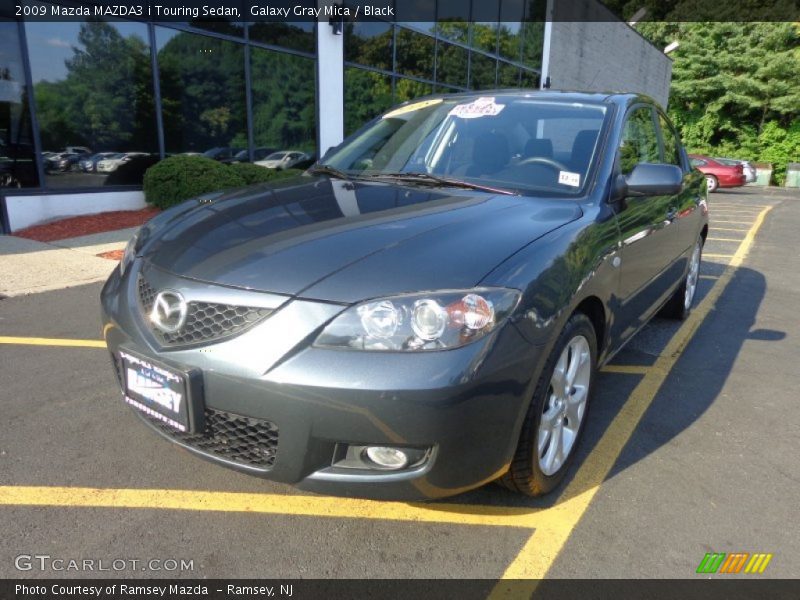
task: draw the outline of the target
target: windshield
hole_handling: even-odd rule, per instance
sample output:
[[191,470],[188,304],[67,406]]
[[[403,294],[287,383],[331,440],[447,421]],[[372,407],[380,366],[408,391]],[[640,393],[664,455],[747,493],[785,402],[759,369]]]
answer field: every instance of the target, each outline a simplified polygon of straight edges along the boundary
[[524,193],[562,195],[578,195],[585,185],[607,110],[604,105],[535,99],[518,95],[497,95],[475,98],[433,98],[403,106],[384,115],[334,151],[323,163],[351,176],[368,177],[418,173]]
[[287,154],[286,152],[278,152],[268,155],[265,160],[280,160],[284,158]]

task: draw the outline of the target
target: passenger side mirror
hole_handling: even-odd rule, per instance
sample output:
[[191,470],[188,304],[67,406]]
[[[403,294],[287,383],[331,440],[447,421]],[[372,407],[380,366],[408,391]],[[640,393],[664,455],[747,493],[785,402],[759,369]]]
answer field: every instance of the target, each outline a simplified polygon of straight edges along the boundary
[[626,196],[649,196],[672,195],[680,193],[682,189],[683,172],[677,165],[641,163],[634,167],[633,171],[625,178]]

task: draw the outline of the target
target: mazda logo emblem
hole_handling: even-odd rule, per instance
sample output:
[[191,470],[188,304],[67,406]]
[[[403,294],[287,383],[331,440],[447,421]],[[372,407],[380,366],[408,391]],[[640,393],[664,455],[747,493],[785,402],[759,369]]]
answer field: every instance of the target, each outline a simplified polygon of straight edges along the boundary
[[165,333],[173,333],[178,331],[184,325],[187,314],[187,304],[183,296],[178,291],[166,290],[158,293],[155,299],[153,307],[150,314],[150,320],[156,327]]

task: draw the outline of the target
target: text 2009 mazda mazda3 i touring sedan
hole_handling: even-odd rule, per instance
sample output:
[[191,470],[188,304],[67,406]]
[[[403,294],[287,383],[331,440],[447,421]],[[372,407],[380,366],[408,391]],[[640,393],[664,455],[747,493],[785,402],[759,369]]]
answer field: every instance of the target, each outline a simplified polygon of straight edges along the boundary
[[652,100],[634,95],[499,91],[434,97],[401,106],[366,125],[303,175],[271,186],[262,185],[203,196],[167,210],[142,227],[102,291],[105,335],[126,401],[154,431],[204,458],[250,473],[324,493],[398,499],[444,497],[496,480],[531,496],[548,492],[563,478],[585,426],[598,365],[602,365],[660,309],[682,319],[691,308],[708,218],[703,175],[692,170],[673,127]]

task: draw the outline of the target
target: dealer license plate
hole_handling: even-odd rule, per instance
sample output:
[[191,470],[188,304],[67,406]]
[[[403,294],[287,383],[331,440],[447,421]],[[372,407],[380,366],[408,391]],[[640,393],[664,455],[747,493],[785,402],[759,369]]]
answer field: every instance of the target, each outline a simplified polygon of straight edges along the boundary
[[190,431],[190,407],[186,375],[146,358],[137,356],[124,351],[119,352],[123,368],[124,398],[126,403],[149,416],[161,421],[177,431],[182,432]]

